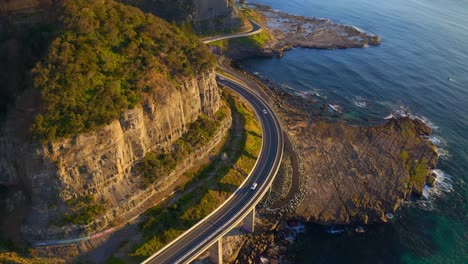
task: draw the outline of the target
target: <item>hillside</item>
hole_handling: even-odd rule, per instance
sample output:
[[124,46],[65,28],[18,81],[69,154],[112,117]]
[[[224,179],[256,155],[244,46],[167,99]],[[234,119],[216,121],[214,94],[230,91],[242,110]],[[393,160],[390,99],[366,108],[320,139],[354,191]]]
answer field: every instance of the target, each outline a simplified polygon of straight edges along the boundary
[[144,11],[144,12],[151,13],[167,21],[181,23],[190,20],[194,17],[195,13],[195,5],[194,1],[190,0],[118,0],[119,2],[137,7]]
[[0,122],[2,121],[8,109],[14,105],[17,96],[23,92],[27,88],[32,86],[32,81],[31,70],[38,61],[46,54],[48,46],[55,36],[57,15],[55,1],[49,0],[19,0],[15,1],[0,1],[0,84]]
[[[147,202],[165,190],[199,159],[204,158],[223,137],[230,125],[230,119],[216,120],[216,114],[221,104],[213,67],[214,59],[205,46],[188,30],[183,30],[141,10],[112,1],[68,0],[44,8],[30,4],[27,16],[36,17],[36,12],[54,14],[60,20],[40,20],[44,25],[53,27],[41,45],[41,51],[24,66],[19,62],[24,75],[29,78],[20,90],[18,85],[11,85],[10,108],[0,127],[0,193],[4,199],[0,203],[0,214],[7,216],[0,219],[1,237],[21,238],[31,241],[66,238],[88,234],[130,219],[150,206]],[[148,152],[170,153],[179,139],[190,132],[196,120],[220,123],[196,150],[186,155],[173,171],[156,176],[160,180],[148,182],[137,167]],[[15,40],[28,51],[30,45],[24,37]],[[25,9],[20,9],[11,9],[10,16],[23,16]],[[20,25],[28,25],[35,29],[34,20],[22,19]],[[36,31],[40,37],[46,31]]]
[[173,82],[182,78],[192,77],[213,66],[213,58],[206,48],[189,32],[185,32],[152,15],[146,15],[140,10],[110,1],[101,2],[69,0],[64,3],[63,33],[54,40],[45,59],[34,70],[34,85],[41,90],[42,108],[34,123],[33,133],[42,139],[53,139],[88,131],[117,119],[125,109],[132,108],[141,102],[144,93],[152,93],[156,84],[164,82]]

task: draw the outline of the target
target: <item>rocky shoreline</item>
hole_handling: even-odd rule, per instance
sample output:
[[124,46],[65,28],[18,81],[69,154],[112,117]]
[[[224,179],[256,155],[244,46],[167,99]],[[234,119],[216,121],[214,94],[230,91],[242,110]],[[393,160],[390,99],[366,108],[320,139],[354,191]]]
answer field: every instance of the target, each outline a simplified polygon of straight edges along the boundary
[[255,45],[245,45],[245,43],[235,41],[229,42],[229,48],[225,49],[215,46],[210,47],[215,54],[222,54],[235,60],[245,59],[254,56],[264,56],[268,57],[275,56],[281,57],[285,51],[295,48],[334,49],[359,48],[364,48],[370,46],[376,46],[381,44],[381,39],[379,36],[367,33],[360,29],[350,25],[340,24],[324,18],[312,18],[301,16],[292,15],[287,13],[272,9],[268,6],[257,4],[249,4],[245,7],[255,10],[258,15],[258,22],[263,28],[268,39],[264,41],[261,46]]
[[379,36],[367,33],[357,27],[349,25],[335,23],[329,19],[321,18],[312,18],[301,16],[292,15],[284,12],[272,9],[268,6],[256,4],[248,4],[266,17],[266,26],[273,34],[278,43],[274,47],[279,50],[285,50],[294,47],[325,49],[356,48],[363,48],[363,47],[380,45],[381,41]]
[[[367,125],[346,124],[340,120],[340,115],[332,114],[329,105],[319,100],[312,94],[299,96],[294,91],[270,81],[253,76],[244,71],[242,74],[249,76],[251,81],[269,98],[282,122],[283,128],[291,140],[294,152],[300,159],[301,183],[292,199],[284,201],[285,193],[289,192],[291,177],[290,161],[285,160],[273,186],[274,192],[258,205],[258,227],[255,234],[243,235],[240,252],[233,263],[289,263],[285,257],[288,247],[297,233],[287,228],[287,223],[292,221],[298,224],[308,222],[330,225],[347,225],[353,228],[357,225],[387,222],[403,203],[411,197],[421,195],[426,185],[430,187],[434,179],[431,172],[436,166],[438,158],[436,147],[427,139],[432,131],[428,125],[416,118],[411,118],[402,113],[394,113],[393,118],[378,121],[374,120]],[[282,199],[285,206],[278,208],[274,206]],[[237,252],[237,247],[230,252]]]

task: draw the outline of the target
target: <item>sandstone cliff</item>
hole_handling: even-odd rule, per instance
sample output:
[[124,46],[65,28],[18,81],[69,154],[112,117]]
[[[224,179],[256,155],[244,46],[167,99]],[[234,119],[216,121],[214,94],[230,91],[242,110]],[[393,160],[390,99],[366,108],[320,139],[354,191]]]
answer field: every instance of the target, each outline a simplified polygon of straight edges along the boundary
[[[186,80],[177,88],[170,84],[163,85],[156,90],[155,96],[146,98],[141,106],[125,112],[121,118],[95,131],[41,146],[34,143],[27,143],[27,126],[34,111],[34,100],[30,100],[32,104],[13,111],[0,130],[0,186],[22,186],[25,194],[30,199],[31,207],[22,230],[25,237],[31,240],[56,239],[83,233],[83,227],[60,228],[60,224],[63,214],[69,211],[66,201],[92,194],[96,200],[107,208],[103,216],[96,220],[86,228],[95,230],[106,226],[110,223],[128,219],[134,216],[141,202],[150,196],[162,190],[177,178],[178,174],[166,175],[157,185],[147,189],[143,188],[143,179],[134,171],[134,165],[149,151],[167,149],[186,131],[189,124],[197,119],[200,114],[212,115],[219,108],[220,100],[214,72],[210,71],[192,79]],[[182,164],[181,170],[191,164]]]

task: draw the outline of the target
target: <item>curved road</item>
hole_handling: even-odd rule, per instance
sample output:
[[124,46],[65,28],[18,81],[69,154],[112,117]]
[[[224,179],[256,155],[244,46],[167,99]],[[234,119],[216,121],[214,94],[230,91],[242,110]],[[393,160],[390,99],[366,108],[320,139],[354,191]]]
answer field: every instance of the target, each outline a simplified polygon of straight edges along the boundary
[[[234,81],[218,75],[218,83],[232,90],[240,95],[248,101],[254,109],[261,122],[262,128],[262,149],[256,165],[246,181],[233,195],[230,199],[213,213],[180,236],[174,241],[143,262],[148,263],[161,264],[186,263],[193,260],[197,255],[206,250],[221,237],[231,230],[231,228],[242,220],[255,206],[260,201],[271,185],[278,170],[281,161],[283,150],[283,140],[281,128],[278,119],[272,110],[264,100],[244,86]],[[258,185],[255,190],[250,190],[250,186],[256,181]],[[263,113],[264,108],[268,114]]]
[[245,32],[229,35],[220,36],[216,36],[203,39],[202,38],[203,43],[207,44],[213,42],[221,40],[228,39],[243,37],[254,35],[260,33],[263,29],[261,26],[254,22],[255,21],[250,20],[250,24],[251,23],[253,27],[251,31]]

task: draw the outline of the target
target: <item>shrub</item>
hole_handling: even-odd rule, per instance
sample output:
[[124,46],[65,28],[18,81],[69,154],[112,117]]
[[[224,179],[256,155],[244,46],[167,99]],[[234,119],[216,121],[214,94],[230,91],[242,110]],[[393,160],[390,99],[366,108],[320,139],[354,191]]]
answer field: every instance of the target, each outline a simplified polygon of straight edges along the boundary
[[42,107],[32,126],[33,135],[43,141],[64,137],[92,130],[102,125],[108,124],[119,117],[125,109],[134,107],[140,103],[143,92],[151,93],[153,87],[168,80],[175,83],[180,79],[192,76],[213,67],[214,59],[206,47],[193,35],[152,15],[145,14],[138,9],[111,1],[70,0],[63,3],[63,31],[50,46],[48,56],[34,68],[34,84],[41,92]]

